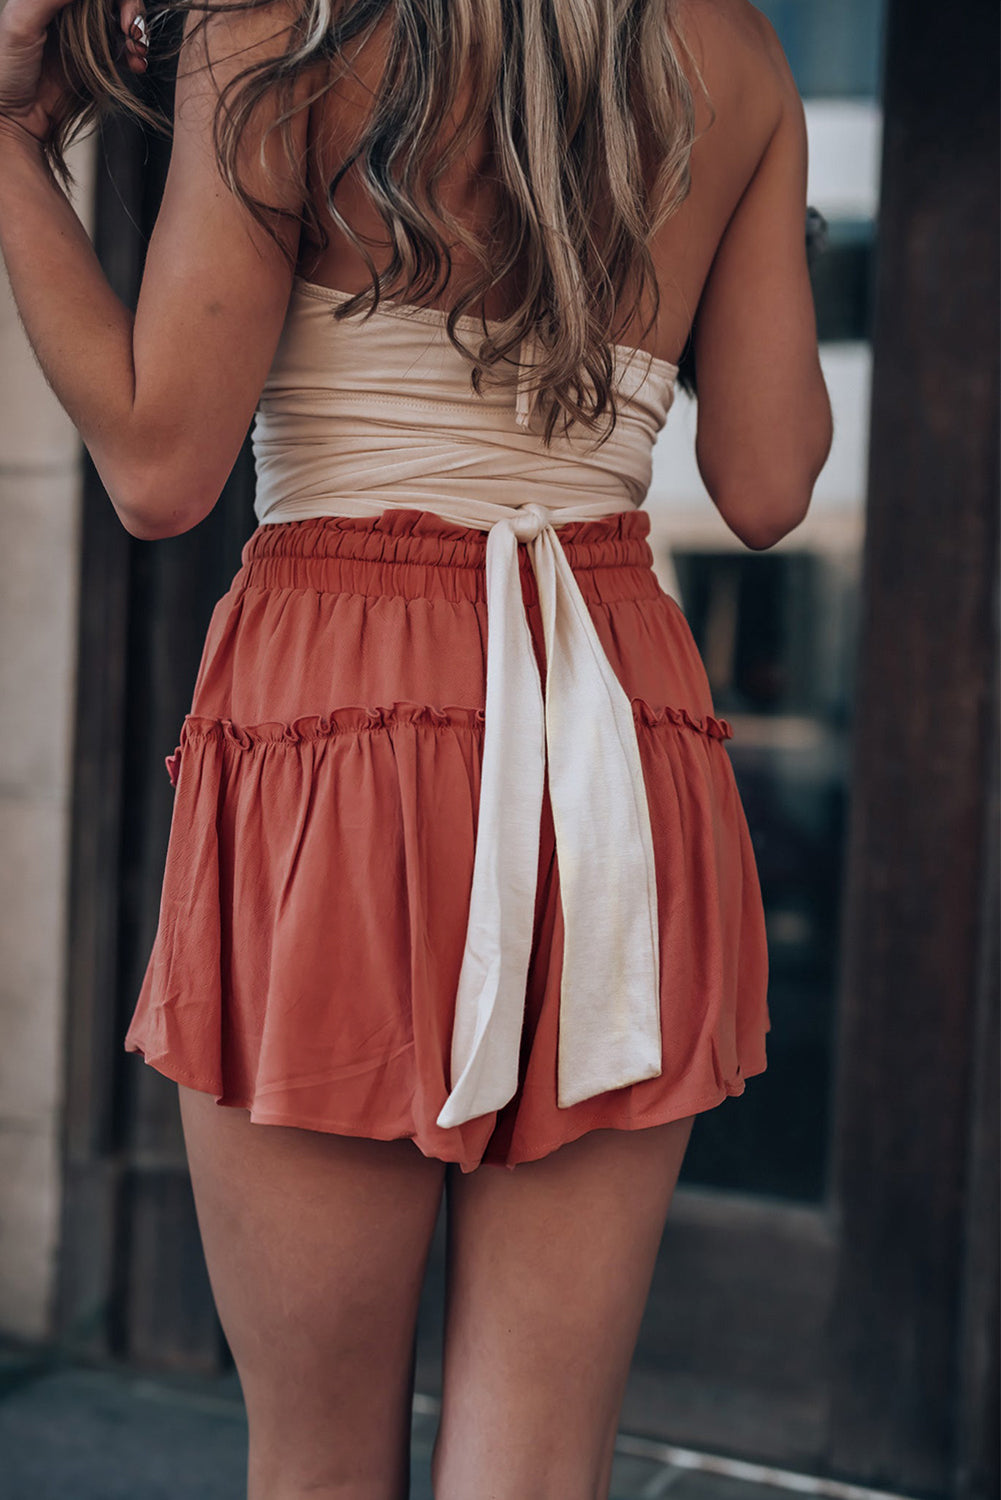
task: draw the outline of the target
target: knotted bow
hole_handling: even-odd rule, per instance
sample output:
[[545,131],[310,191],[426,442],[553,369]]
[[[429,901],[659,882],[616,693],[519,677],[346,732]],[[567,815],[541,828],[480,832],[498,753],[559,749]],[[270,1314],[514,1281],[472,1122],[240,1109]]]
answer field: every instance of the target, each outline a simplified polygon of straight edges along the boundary
[[[558,1048],[558,1107],[565,1108],[598,1094],[657,1076],[662,1071],[658,911],[653,848],[644,780],[631,704],[611,667],[552,520],[569,515],[531,502],[490,525],[486,549],[488,633],[484,746],[468,927],[457,992],[451,1048],[451,1089],[436,1122],[446,1129],[503,1107],[516,1092],[538,872],[541,812],[547,756],[564,929]],[[547,661],[545,699],[523,600],[517,542],[528,542],[542,613]]]

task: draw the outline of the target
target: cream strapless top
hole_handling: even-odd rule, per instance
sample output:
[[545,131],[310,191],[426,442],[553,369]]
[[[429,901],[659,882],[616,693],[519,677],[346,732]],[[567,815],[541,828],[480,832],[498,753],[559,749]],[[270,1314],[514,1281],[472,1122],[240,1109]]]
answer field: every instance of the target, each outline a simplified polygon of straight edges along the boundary
[[[296,520],[319,514],[368,514],[391,507],[431,508],[452,497],[467,507],[483,504],[483,523],[529,499],[555,511],[593,501],[594,515],[642,505],[650,485],[653,444],[673,401],[677,367],[643,352],[615,346],[616,386],[624,399],[615,431],[605,444],[588,454],[586,432],[554,439],[548,452],[533,430],[524,380],[516,390],[496,384],[477,398],[470,389],[468,364],[447,339],[442,312],[399,305],[382,308],[369,319],[334,320],[333,312],[349,295],[296,278],[282,335],[260,399],[251,437],[257,474],[255,512],[259,522]],[[474,343],[480,320],[465,316],[459,326]]]
[[[653,445],[673,401],[677,368],[642,351],[614,346],[618,416],[615,432],[599,448],[583,428],[545,446],[535,430],[524,377],[515,388],[485,381],[482,396],[471,392],[468,363],[448,341],[444,313],[397,303],[368,316],[335,321],[332,310],[350,295],[295,278],[284,327],[250,433],[257,474],[254,510],[261,525],[328,515],[369,516],[394,508],[426,509],[452,522],[487,530],[486,577],[488,628],[484,741],[471,899],[451,1044],[451,1089],[436,1123],[449,1128],[504,1106],[517,1090],[520,1040],[533,929],[543,789],[548,771],[565,932],[559,1026],[558,1107],[661,1074],[659,923],[651,830],[631,704],[607,659],[558,537],[560,523],[595,519],[642,505],[650,485]],[[528,543],[542,611],[547,661],[545,699],[523,604],[517,548]],[[468,316],[459,325],[475,338],[480,320]]]

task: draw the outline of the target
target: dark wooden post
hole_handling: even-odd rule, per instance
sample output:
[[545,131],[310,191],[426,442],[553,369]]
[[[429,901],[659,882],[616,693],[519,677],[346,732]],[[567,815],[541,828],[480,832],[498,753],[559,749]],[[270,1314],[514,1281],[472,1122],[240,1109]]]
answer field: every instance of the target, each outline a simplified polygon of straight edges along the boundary
[[[138,542],[123,531],[93,465],[85,462],[69,952],[64,1191],[57,1325],[63,1347],[92,1356],[123,1355],[142,1363],[215,1371],[228,1362],[202,1256],[177,1107],[176,1087],[122,1047],[154,935],[173,796],[164,764],[188,706],[211,609],[239,565],[241,544],[253,529],[253,465],[247,443],[212,515],[188,534],[156,543]],[[112,119],[100,128],[96,185],[96,249],[122,301],[135,306],[147,241],[161,199],[169,155],[168,142],[125,121]]]
[[949,8],[929,0],[890,0],[886,55],[883,185],[878,247],[871,455],[851,833],[847,880],[834,1177],[841,1251],[832,1333],[831,1470],[918,1494],[996,1495],[997,1362],[984,1349],[997,1308],[996,1169],[987,1158],[997,1134],[997,973],[988,946],[997,921],[997,862],[987,857],[996,832],[998,453],[998,9],[995,0],[969,0]]
[[[112,1325],[116,1300],[116,1241],[122,1176],[117,1146],[120,1063],[108,1042],[115,1035],[119,998],[119,880],[124,808],[118,792],[125,774],[126,750],[124,727],[128,689],[127,661],[131,611],[130,568],[134,544],[117,519],[92,464],[85,455],[73,797],[73,845],[71,853],[66,1011],[67,1021],[64,1127],[64,1192],[56,1324],[63,1345],[95,1355],[107,1352],[115,1340]],[[143,193],[139,133],[112,124],[98,135],[95,189],[95,247],[116,293],[133,304],[141,273],[142,245],[134,224]]]

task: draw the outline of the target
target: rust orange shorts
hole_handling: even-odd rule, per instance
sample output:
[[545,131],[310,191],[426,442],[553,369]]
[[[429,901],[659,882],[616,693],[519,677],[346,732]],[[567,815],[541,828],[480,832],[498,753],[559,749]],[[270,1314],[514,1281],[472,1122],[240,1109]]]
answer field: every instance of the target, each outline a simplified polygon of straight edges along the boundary
[[[517,1094],[503,1109],[449,1130],[435,1124],[448,1090],[451,1027],[471,886],[484,717],[486,650],[485,531],[452,524],[427,511],[400,509],[365,519],[329,517],[259,526],[243,547],[241,566],[211,617],[191,705],[167,765],[175,793],[157,934],[124,1045],[166,1076],[250,1112],[251,1120],[380,1139],[412,1138],[423,1154],[473,1170],[482,1162],[510,1166],[540,1158],[595,1128],[639,1129],[714,1107],[766,1068],[768,958],[758,873],[726,743],[731,726],[714,715],[707,675],[682,609],[658,583],[643,509],[560,527],[560,538],[613,669],[633,702],[652,822],[660,917],[663,1068],[660,1076],[560,1110],[555,1093],[563,925],[550,802],[544,795],[535,923]],[[543,681],[546,654],[535,581],[526,547],[519,547],[522,589]]]

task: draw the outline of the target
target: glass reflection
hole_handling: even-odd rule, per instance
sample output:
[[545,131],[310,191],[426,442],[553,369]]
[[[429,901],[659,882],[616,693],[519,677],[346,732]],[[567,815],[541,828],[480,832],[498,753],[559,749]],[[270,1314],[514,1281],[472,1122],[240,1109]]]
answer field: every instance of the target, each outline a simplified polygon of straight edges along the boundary
[[662,585],[681,602],[703,656],[717,709],[735,728],[728,745],[753,838],[765,904],[770,956],[768,1071],[749,1082],[741,1100],[701,1114],[696,1121],[681,1181],[812,1202],[825,1198],[835,1035],[842,869],[849,796],[854,667],[865,504],[871,359],[869,335],[881,133],[879,90],[883,6],[860,0],[834,7],[797,0],[759,4],[778,31],[805,101],[810,145],[809,201],[828,221],[828,246],[812,270],[821,352],[834,410],[835,443],[805,522],[771,550],[753,553],[728,531],[703,488],[694,460],[695,406],[680,395],[654,456],[654,481],[647,503]]

